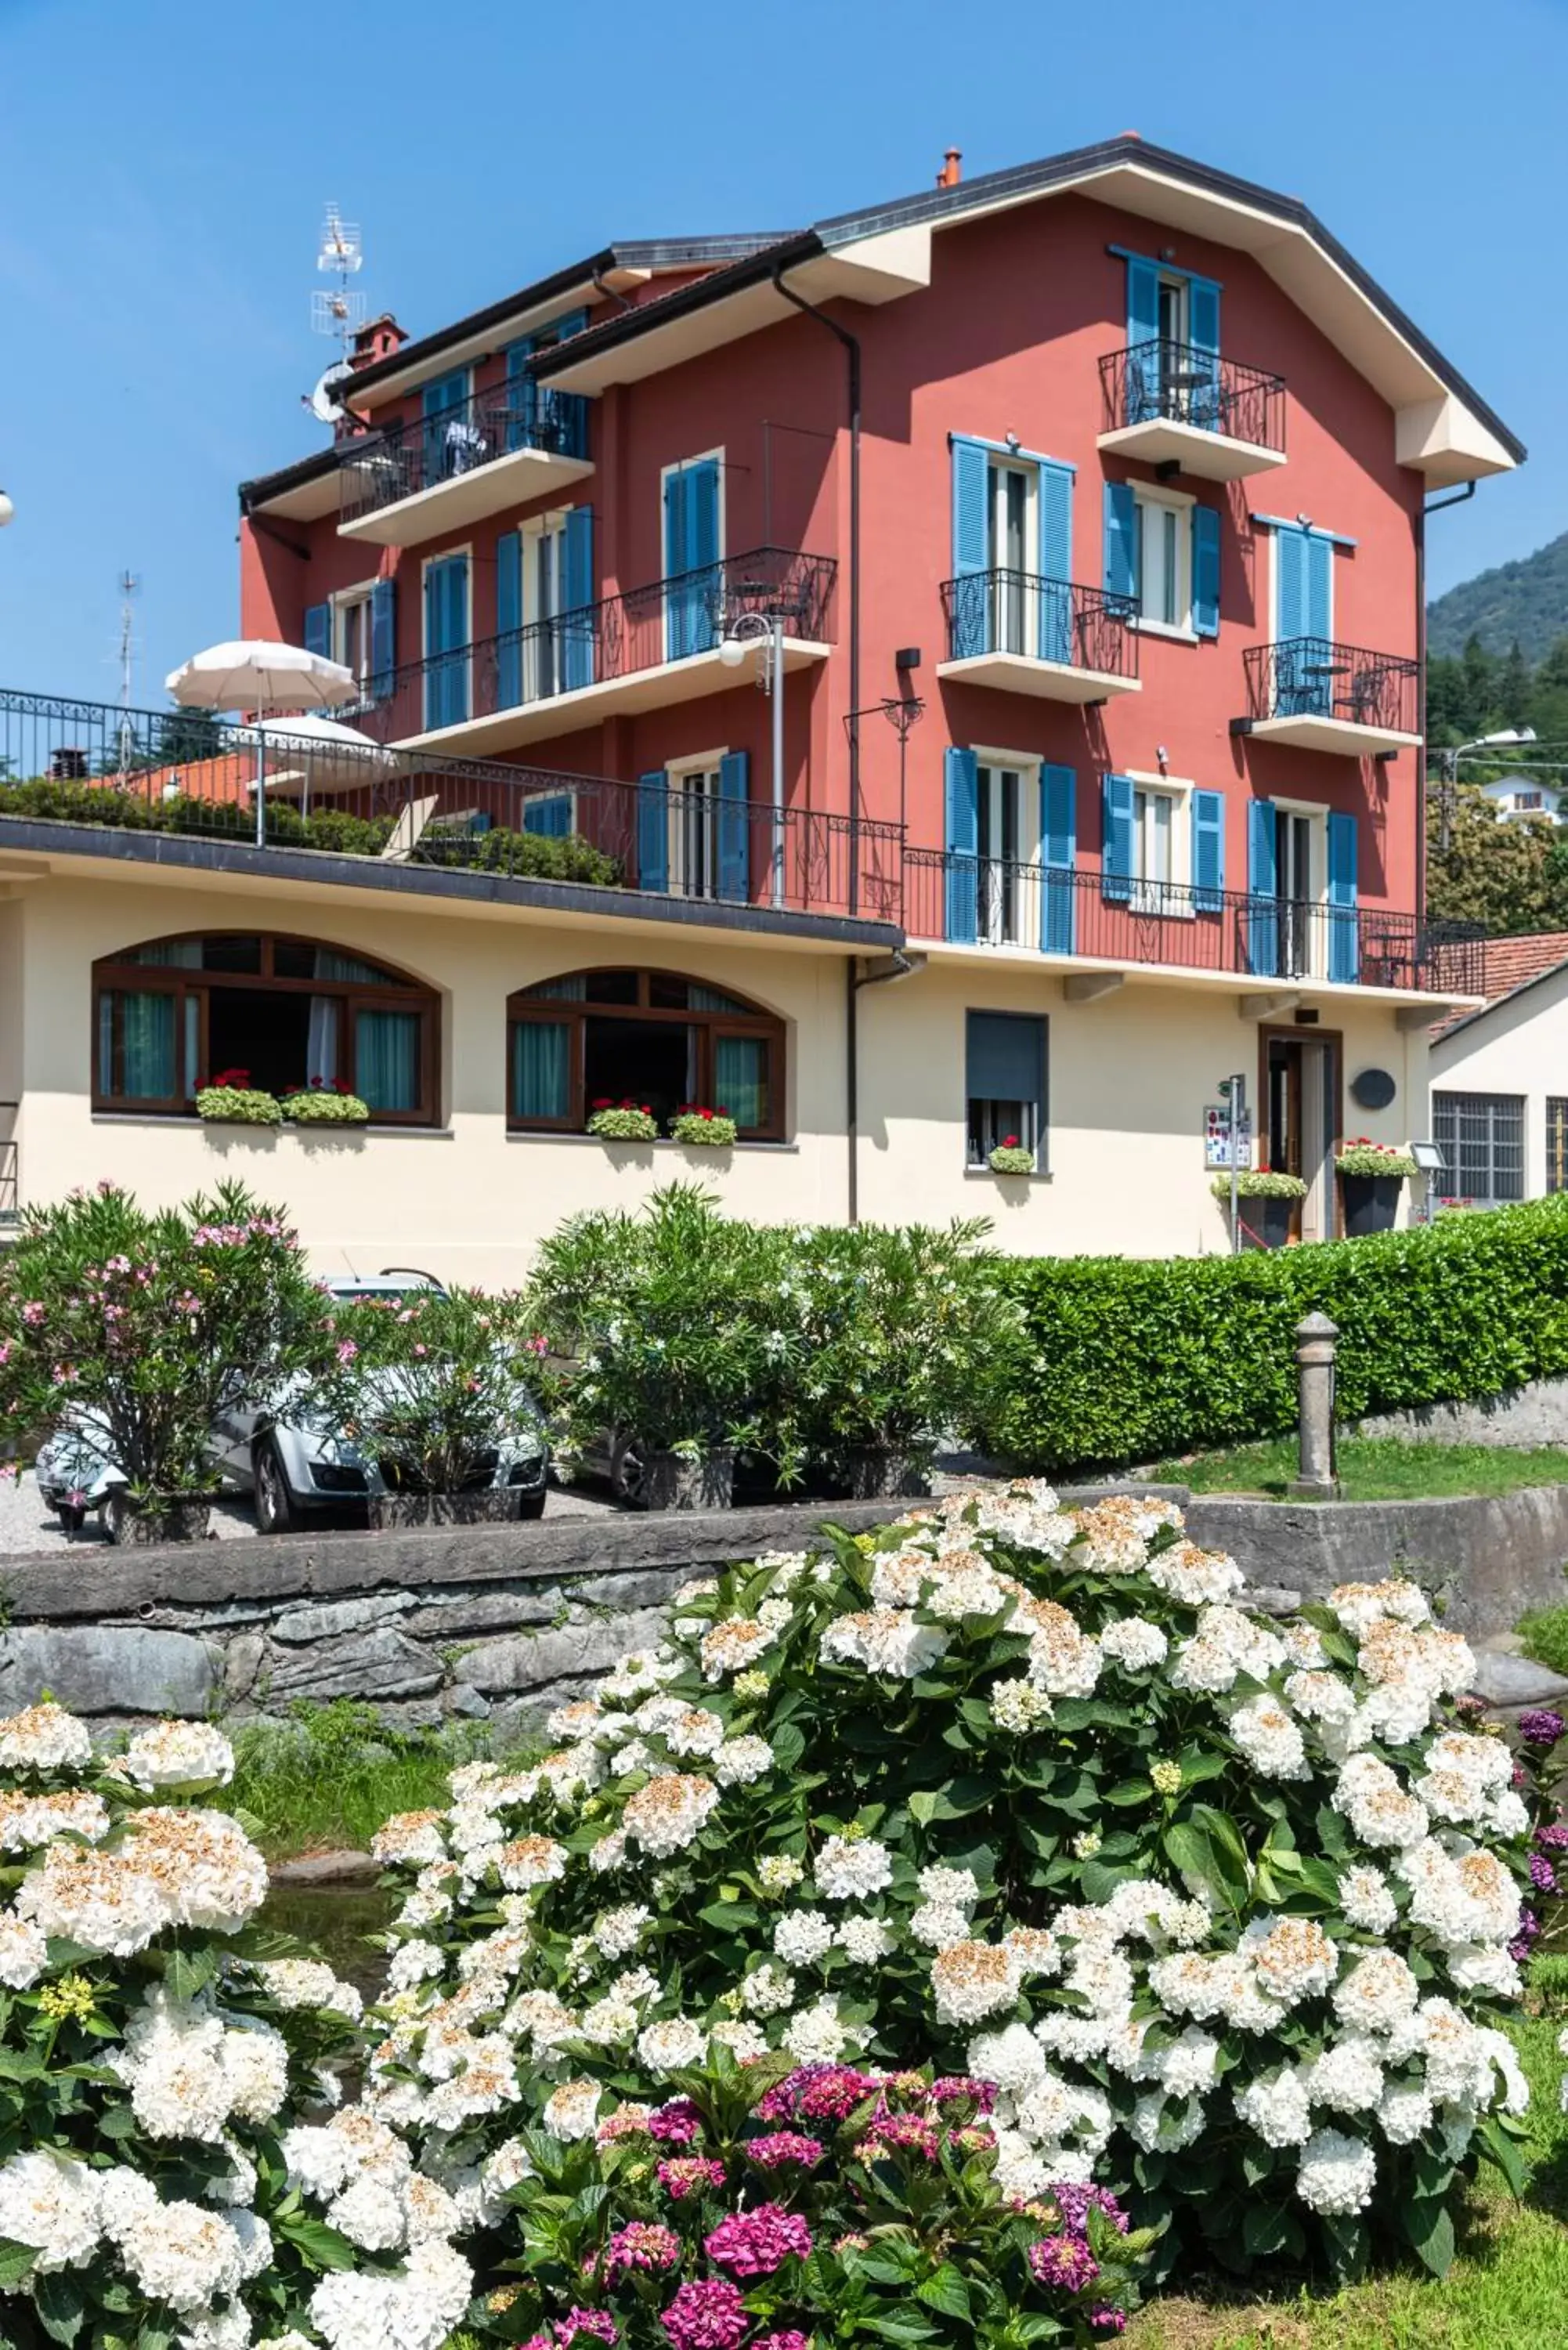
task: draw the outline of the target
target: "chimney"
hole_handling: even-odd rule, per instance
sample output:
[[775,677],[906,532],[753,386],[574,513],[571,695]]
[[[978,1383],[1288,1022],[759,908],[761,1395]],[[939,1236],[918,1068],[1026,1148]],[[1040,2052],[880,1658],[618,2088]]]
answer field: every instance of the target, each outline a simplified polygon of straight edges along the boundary
[[940,189],[956,187],[961,182],[961,151],[954,147],[945,151],[943,165],[936,179],[936,186]]
[[384,313],[356,331],[349,358],[349,366],[357,372],[393,355],[410,338],[391,313]]

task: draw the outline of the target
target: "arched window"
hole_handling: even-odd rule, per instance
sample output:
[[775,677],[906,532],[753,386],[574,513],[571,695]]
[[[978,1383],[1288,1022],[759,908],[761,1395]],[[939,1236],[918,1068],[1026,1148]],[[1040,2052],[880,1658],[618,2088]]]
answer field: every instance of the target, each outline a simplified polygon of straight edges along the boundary
[[662,1128],[687,1103],[725,1111],[734,1118],[742,1140],[778,1139],[784,1133],[784,1023],[739,997],[671,972],[614,967],[558,977],[514,993],[508,1003],[508,1124],[517,1130],[583,1131],[596,1105],[629,1098],[651,1110]]
[[437,1023],[434,993],[398,972],[312,940],[244,931],[175,937],[140,944],[103,958],[94,965],[94,1108],[182,1115],[192,1111],[197,1088],[229,1071],[245,1071],[250,1086],[280,1094],[312,1084],[344,1086],[365,1099],[378,1123],[433,1124],[437,1116]]

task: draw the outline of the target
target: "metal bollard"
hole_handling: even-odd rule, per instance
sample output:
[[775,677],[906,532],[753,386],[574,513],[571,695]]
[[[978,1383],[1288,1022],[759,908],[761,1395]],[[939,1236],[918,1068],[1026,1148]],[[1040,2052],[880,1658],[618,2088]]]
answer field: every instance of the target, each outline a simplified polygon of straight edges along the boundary
[[1334,1456],[1335,1344],[1339,1328],[1326,1315],[1314,1311],[1296,1326],[1299,1400],[1298,1474],[1289,1490],[1293,1498],[1316,1500],[1338,1498],[1339,1489]]

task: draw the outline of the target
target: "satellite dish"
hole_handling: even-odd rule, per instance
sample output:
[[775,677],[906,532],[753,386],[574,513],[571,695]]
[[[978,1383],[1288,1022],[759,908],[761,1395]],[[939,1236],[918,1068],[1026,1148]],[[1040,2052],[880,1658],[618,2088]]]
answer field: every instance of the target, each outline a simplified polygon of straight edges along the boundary
[[325,371],[306,400],[314,416],[323,423],[336,423],[345,413],[344,402],[336,396],[337,389],[352,376],[353,370],[346,361],[339,361]]

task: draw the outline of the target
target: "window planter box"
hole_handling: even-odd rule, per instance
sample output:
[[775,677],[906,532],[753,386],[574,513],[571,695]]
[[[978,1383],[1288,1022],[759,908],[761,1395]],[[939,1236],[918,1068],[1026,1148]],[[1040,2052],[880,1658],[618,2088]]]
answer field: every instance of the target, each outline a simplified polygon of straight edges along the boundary
[[102,1520],[109,1543],[119,1546],[135,1547],[202,1541],[210,1532],[211,1504],[208,1496],[153,1496],[140,1503],[121,1488],[109,1492],[103,1504]]

